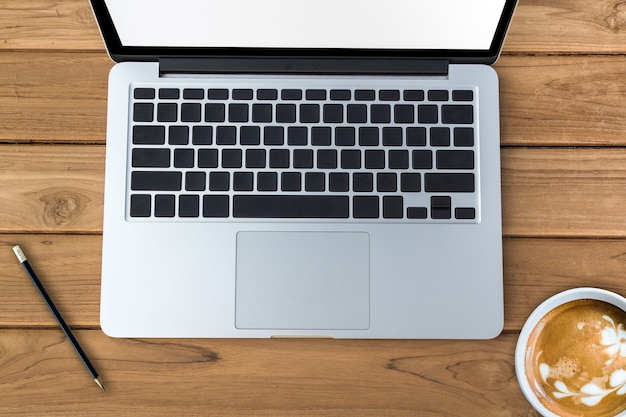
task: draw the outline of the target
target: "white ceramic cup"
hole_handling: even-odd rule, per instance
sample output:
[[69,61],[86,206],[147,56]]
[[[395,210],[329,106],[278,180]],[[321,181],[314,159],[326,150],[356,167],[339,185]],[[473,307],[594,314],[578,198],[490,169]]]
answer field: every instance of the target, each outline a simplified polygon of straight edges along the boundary
[[[626,299],[620,295],[603,289],[582,287],[568,290],[557,294],[547,299],[534,310],[527,320],[521,331],[516,347],[515,356],[515,365],[517,378],[521,389],[523,393],[535,410],[545,417],[561,417],[547,409],[539,399],[531,387],[526,374],[526,355],[529,337],[536,326],[543,317],[555,308],[571,301],[585,299],[599,300],[613,305],[626,312]],[[626,411],[623,411],[614,417],[626,417]],[[626,394],[624,399],[626,402]]]

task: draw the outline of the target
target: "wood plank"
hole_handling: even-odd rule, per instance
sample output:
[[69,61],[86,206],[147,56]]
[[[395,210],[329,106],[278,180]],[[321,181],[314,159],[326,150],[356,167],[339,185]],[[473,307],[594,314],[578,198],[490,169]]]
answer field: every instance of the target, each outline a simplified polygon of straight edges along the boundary
[[[552,57],[502,57],[496,67],[500,75],[501,89],[501,139],[503,146],[626,146],[626,84],[622,80],[624,63],[622,57]],[[107,83],[108,72],[113,64],[104,54],[43,53],[35,55],[17,52],[2,52],[0,58],[0,118],[3,122],[0,128],[0,142],[105,143]]]
[[[3,301],[0,305],[0,327],[22,327],[26,328],[55,327],[56,323],[30,281],[25,275],[10,248],[15,244],[20,244],[68,322],[73,327],[99,329],[99,312],[101,245],[101,237],[97,235],[10,235],[0,235],[0,293]],[[626,281],[622,278],[626,260],[626,239],[560,239],[504,238],[505,328],[506,332],[518,332],[533,309],[553,294],[573,287],[592,286],[604,288],[626,296]]]
[[[583,0],[520,0],[504,48],[504,54],[531,53],[558,54],[563,53],[607,54],[626,53],[626,11],[623,4],[612,0],[599,0],[591,2]],[[27,2],[16,2],[12,0],[0,0],[0,50],[73,50],[104,51],[104,46],[87,0],[31,0]]]
[[0,403],[0,415],[129,415],[138,416],[207,415],[226,415],[319,416],[323,415],[366,416],[392,415],[432,417],[446,415],[483,416],[526,416],[532,413],[517,384],[513,356],[516,335],[505,335],[490,341],[262,340],[231,340],[197,339],[162,340],[110,339],[98,331],[78,331],[77,335],[99,371],[107,388],[104,395],[92,381],[59,331],[1,330],[0,335],[0,389],[3,394]]

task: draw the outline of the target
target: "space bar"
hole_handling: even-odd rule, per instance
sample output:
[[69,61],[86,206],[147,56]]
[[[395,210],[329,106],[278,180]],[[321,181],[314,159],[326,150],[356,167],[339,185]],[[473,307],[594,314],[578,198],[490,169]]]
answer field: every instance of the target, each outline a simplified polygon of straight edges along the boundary
[[278,195],[277,195],[242,195],[233,197],[233,216],[237,218],[349,218],[349,198],[345,196]]

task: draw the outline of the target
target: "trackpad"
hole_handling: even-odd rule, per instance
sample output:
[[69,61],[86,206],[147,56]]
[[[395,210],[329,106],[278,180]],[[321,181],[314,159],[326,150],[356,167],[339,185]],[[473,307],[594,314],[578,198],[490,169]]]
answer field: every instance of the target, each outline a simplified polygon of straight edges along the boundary
[[240,329],[290,329],[299,330],[365,329],[369,328],[369,306],[370,290],[369,233],[317,232],[240,232],[237,236],[236,317],[236,327]]

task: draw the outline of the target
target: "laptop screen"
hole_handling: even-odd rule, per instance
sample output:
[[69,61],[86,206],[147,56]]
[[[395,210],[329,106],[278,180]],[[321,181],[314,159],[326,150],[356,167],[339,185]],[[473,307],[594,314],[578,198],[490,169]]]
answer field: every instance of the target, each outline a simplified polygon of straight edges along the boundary
[[[285,52],[297,50],[305,54],[315,51],[349,51],[348,55],[374,51],[388,55],[401,55],[417,51],[434,51],[428,56],[444,56],[446,51],[470,51],[489,54],[500,47],[515,1],[505,0],[215,0],[91,0],[109,49],[120,49],[124,53],[148,53],[161,56],[163,52],[186,48],[190,51],[272,50]],[[106,19],[101,15],[108,11]]]

